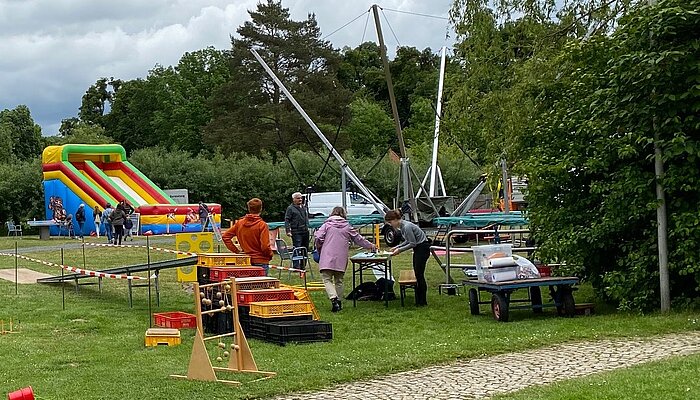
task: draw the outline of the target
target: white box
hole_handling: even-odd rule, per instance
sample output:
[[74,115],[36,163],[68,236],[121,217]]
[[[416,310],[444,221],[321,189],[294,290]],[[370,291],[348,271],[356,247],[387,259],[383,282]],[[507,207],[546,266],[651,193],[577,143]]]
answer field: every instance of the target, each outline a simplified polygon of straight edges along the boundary
[[509,280],[517,279],[517,266],[497,268],[490,268],[489,259],[495,256],[499,258],[506,257],[512,257],[512,244],[498,244],[496,245],[490,245],[472,246],[473,253],[475,258],[477,276],[477,280],[481,282],[495,282]]

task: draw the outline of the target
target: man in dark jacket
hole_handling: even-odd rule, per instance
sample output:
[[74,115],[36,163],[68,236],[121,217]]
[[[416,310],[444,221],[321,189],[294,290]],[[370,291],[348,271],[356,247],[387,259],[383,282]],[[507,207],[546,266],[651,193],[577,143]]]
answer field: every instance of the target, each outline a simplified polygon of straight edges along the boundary
[[[309,234],[308,211],[302,203],[302,194],[297,192],[292,195],[293,202],[288,207],[285,214],[285,229],[287,236],[291,236],[293,244],[293,247],[302,247],[308,250],[309,242]],[[294,268],[305,269],[305,263],[301,263],[298,261],[294,261]]]
[[83,227],[86,220],[85,211],[85,207],[83,203],[81,203],[78,209],[75,214],[75,219],[78,224],[78,235],[82,240],[83,236]]
[[198,212],[200,223],[202,227],[202,232],[206,231],[209,220],[210,211],[209,210],[207,205],[202,201],[199,202],[199,207]]

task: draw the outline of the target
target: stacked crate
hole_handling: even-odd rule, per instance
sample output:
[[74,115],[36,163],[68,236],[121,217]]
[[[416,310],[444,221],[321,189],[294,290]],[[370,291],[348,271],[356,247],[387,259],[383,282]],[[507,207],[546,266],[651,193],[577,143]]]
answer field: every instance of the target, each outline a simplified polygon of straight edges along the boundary
[[282,345],[292,342],[302,343],[324,341],[332,340],[332,327],[330,323],[318,321],[317,312],[310,298],[299,299],[300,292],[287,286],[280,287],[280,282],[275,278],[263,277],[261,278],[244,278],[236,279],[239,313],[239,319],[247,336],[258,339]]

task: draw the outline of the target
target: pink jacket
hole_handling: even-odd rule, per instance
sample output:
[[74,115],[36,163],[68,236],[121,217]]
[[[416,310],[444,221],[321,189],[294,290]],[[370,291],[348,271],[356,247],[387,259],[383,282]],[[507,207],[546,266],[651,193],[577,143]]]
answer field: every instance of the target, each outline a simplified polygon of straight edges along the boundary
[[346,220],[338,216],[331,216],[326,221],[315,233],[315,244],[320,253],[319,270],[331,270],[344,272],[347,267],[349,248],[350,241],[358,245],[367,249],[372,248],[372,244],[361,236]]

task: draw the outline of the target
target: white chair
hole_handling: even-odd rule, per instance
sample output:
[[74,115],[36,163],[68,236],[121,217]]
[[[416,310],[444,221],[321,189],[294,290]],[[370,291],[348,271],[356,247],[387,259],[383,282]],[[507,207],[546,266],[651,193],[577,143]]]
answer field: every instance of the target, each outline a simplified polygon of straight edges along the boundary
[[21,225],[15,225],[13,221],[7,221],[6,224],[8,231],[8,238],[13,233],[15,237],[20,236],[18,237],[23,237],[23,234]]

